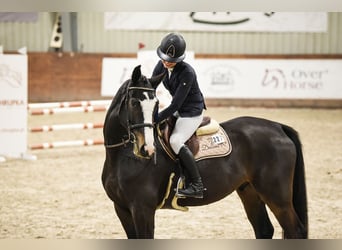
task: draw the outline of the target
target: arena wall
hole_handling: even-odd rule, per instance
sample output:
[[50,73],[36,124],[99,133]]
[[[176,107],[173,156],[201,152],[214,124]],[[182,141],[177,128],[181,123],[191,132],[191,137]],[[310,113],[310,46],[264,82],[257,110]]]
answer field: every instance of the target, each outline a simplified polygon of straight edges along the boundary
[[[29,74],[28,72],[29,82],[28,98],[29,102],[41,102],[64,101],[80,100],[103,99],[101,95],[101,81],[102,59],[104,57],[109,57],[114,55],[108,54],[58,53],[29,53]],[[116,55],[117,57],[132,56],[123,54],[119,55]]]

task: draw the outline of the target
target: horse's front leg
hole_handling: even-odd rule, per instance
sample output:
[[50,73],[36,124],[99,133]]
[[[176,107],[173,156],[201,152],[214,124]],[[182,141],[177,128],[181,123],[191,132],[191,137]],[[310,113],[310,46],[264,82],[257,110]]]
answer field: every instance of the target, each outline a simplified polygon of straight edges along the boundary
[[133,218],[131,213],[128,208],[124,208],[114,203],[114,207],[117,215],[124,229],[128,239],[136,239],[137,237],[137,235],[134,222],[133,223]]
[[155,223],[155,213],[156,209],[150,207],[144,206],[140,203],[133,206],[131,210],[132,210],[133,222],[134,222],[136,235],[138,239],[153,239],[154,237]]

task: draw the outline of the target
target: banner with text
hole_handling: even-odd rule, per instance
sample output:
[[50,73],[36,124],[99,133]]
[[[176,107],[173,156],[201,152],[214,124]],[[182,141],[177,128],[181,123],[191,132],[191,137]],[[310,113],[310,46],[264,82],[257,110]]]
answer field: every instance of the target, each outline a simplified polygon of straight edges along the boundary
[[28,85],[27,87],[28,71],[28,60],[26,55],[0,55],[0,121],[0,155],[15,157],[19,157],[26,153],[27,147],[27,94]]
[[201,88],[205,96],[209,98],[242,98],[283,99],[342,99],[342,86],[340,82],[342,78],[342,60],[314,59],[308,60],[292,59],[294,60],[284,59],[198,59],[193,66],[196,70]]
[[[203,93],[206,98],[228,98],[273,99],[342,99],[342,86],[340,82],[342,78],[342,60],[334,59],[194,59],[190,57],[189,60],[197,73],[197,78]],[[151,62],[144,64],[143,58],[151,58],[145,55],[141,55],[139,60],[130,58],[126,59],[122,58],[104,58],[103,62],[102,83],[102,96],[114,96],[123,81],[130,78],[133,68],[139,64],[143,64],[142,73],[149,77],[153,66]]]
[[328,19],[326,12],[106,12],[104,15],[104,27],[108,30],[112,29],[125,30],[143,30],[196,31],[223,32],[227,31],[242,32],[326,32]]

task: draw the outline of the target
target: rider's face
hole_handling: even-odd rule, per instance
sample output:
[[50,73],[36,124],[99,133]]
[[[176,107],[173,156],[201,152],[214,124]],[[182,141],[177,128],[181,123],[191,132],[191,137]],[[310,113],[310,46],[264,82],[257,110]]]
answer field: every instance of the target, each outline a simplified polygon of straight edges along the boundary
[[170,69],[174,67],[176,66],[174,65],[178,64],[173,62],[168,62],[164,60],[162,60],[162,62],[165,68]]

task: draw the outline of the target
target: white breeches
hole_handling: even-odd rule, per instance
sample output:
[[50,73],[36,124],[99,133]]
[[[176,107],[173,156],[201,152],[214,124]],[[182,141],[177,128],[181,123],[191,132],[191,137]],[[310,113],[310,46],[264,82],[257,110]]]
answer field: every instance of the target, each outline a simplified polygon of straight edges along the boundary
[[203,114],[200,115],[195,117],[178,117],[173,131],[170,137],[170,143],[171,147],[176,154],[178,155],[179,152],[181,148],[184,144],[192,135],[194,133],[201,123],[203,119]]

